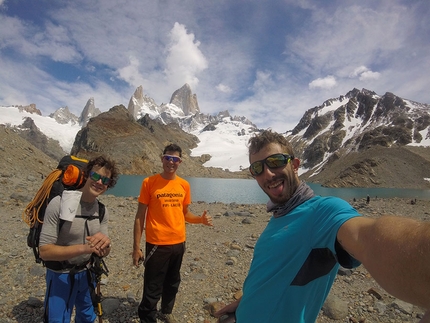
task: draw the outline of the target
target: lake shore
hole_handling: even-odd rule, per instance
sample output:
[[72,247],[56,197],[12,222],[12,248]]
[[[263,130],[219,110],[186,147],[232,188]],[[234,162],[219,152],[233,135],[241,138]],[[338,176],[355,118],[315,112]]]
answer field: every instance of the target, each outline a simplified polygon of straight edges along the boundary
[[[174,312],[180,323],[216,323],[208,310],[208,303],[215,301],[222,303],[229,302],[239,295],[253,255],[253,247],[270,216],[265,210],[265,204],[201,203],[196,200],[190,207],[198,215],[206,209],[214,218],[214,228],[197,225],[187,225],[187,248],[181,273],[182,281]],[[41,177],[46,175],[59,164],[11,131],[3,129],[0,133],[0,214],[2,221],[0,228],[0,323],[42,323],[43,303],[45,288],[45,269],[34,261],[33,253],[26,245],[28,227],[22,218],[22,212],[41,185]],[[136,268],[131,265],[132,234],[137,202],[136,198],[122,198],[107,195],[100,197],[110,211],[110,237],[113,242],[112,252],[106,260],[110,275],[104,279],[101,288],[104,312],[103,323],[137,323],[137,308],[142,292],[142,267]],[[424,310],[400,301],[387,294],[377,285],[361,265],[353,271],[338,276],[329,295],[339,307],[341,316],[337,319],[322,310],[316,323],[376,322],[391,323],[417,323]],[[429,221],[430,202],[417,199],[417,204],[411,204],[409,198],[373,199],[367,204],[363,198],[352,204],[365,216],[379,216],[389,214],[412,217]],[[395,176],[403,180],[401,174]],[[405,172],[410,168],[402,167]]]

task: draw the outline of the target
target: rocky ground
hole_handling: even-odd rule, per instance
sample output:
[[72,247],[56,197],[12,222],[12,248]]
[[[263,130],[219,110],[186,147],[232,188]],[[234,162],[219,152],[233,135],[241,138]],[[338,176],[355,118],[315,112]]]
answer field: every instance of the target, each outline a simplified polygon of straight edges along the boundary
[[[215,318],[211,316],[209,304],[216,302],[227,303],[240,295],[241,287],[249,267],[255,242],[269,218],[264,205],[246,205],[213,203],[209,204],[196,202],[192,204],[192,210],[199,215],[205,208],[214,218],[214,227],[204,227],[200,225],[187,225],[187,250],[182,269],[182,282],[174,311],[179,321],[184,323],[205,322],[216,322]],[[0,230],[0,322],[41,322],[44,293],[44,267],[35,263],[32,252],[26,245],[27,224],[22,221],[22,211],[40,184],[40,179],[30,176],[16,177],[3,174],[0,180],[0,215],[2,219]],[[113,246],[112,252],[106,261],[110,274],[103,279],[101,290],[103,295],[104,311],[103,322],[138,322],[136,311],[142,292],[142,267],[136,268],[131,265],[132,230],[137,201],[133,198],[119,198],[105,194],[101,199],[110,209],[110,234]],[[317,322],[418,322],[424,310],[400,301],[390,296],[381,289],[362,266],[353,271],[342,271],[337,278],[326,306],[321,312]],[[353,204],[366,216],[379,216],[384,213],[393,214],[407,214],[420,219],[429,220],[430,201],[419,201],[413,206],[408,199],[376,199],[367,204],[363,201],[358,201]]]
[[[182,281],[174,312],[180,323],[213,323],[217,321],[210,313],[213,304],[227,303],[240,296],[241,287],[248,270],[256,240],[270,218],[263,205],[249,205],[194,202],[191,207],[194,213],[201,214],[206,208],[214,219],[214,227],[204,227],[200,225],[187,225],[187,250],[182,268]],[[0,131],[0,216],[2,223],[0,227],[0,323],[13,322],[24,323],[41,322],[45,287],[43,266],[35,263],[33,254],[26,244],[28,227],[22,218],[22,212],[41,184],[41,174],[47,174],[56,165],[24,140]],[[101,288],[104,309],[103,322],[137,322],[137,307],[141,297],[143,268],[134,268],[131,263],[132,233],[137,201],[133,198],[119,198],[106,194],[100,198],[110,210],[110,233],[113,249],[106,261],[110,274],[103,279]],[[362,266],[352,271],[340,271],[326,303],[318,318],[317,323],[353,322],[388,322],[392,323],[409,322],[418,322],[424,310],[395,299],[382,290]],[[407,215],[419,219],[430,221],[430,201],[417,201],[416,205],[405,199],[372,199],[368,205],[361,199],[353,204],[363,215],[377,217],[383,214]]]

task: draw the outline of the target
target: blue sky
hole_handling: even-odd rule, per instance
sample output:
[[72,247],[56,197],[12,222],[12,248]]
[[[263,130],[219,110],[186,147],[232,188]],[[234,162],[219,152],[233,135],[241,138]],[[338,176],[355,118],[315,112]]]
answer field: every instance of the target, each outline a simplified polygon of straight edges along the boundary
[[0,106],[34,104],[46,115],[65,105],[78,116],[90,97],[94,97],[96,107],[105,112],[116,104],[127,105],[136,88],[142,84],[145,94],[154,99],[157,104],[168,103],[174,91],[188,83],[197,96],[201,112],[212,114],[228,109],[232,115],[246,116],[259,127],[283,131],[294,128],[306,110],[323,103],[326,99],[338,97],[355,88],[372,90],[380,95],[391,92],[403,98],[430,104],[429,78],[430,72],[430,2],[426,0],[337,1],[279,0],[264,1],[258,0],[158,0],[76,0],[72,1],[30,0],[0,0]]

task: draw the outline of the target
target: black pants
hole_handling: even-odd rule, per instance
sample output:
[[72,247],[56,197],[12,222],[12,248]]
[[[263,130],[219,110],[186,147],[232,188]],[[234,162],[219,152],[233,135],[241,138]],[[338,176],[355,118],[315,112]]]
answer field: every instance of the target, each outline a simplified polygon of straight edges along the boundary
[[180,276],[180,270],[185,250],[185,242],[180,244],[157,246],[146,242],[143,297],[138,309],[138,313],[141,323],[156,323],[157,304],[161,297],[161,312],[167,314],[172,312],[181,279]]

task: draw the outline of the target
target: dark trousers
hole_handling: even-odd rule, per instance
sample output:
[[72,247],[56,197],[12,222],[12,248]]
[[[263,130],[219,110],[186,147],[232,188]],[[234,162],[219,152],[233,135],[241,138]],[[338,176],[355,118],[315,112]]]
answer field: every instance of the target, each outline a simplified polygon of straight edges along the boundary
[[141,323],[156,323],[157,304],[161,297],[161,312],[167,314],[172,312],[181,279],[180,276],[180,270],[185,250],[185,243],[172,245],[156,246],[146,242],[145,255],[144,286],[142,300],[138,308],[138,313]]

